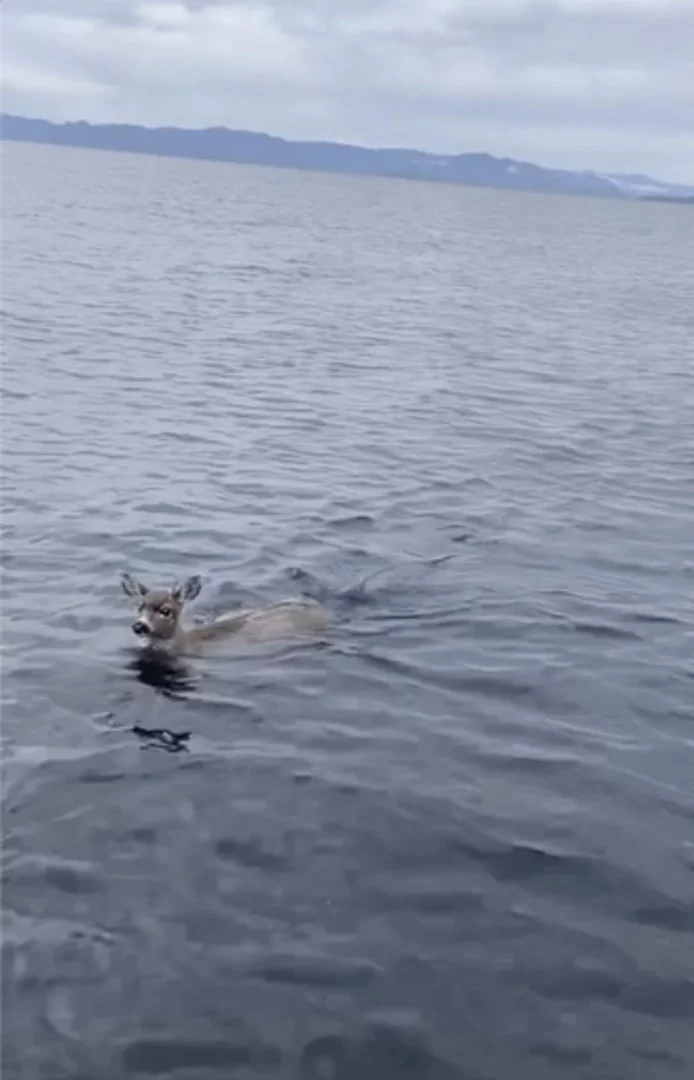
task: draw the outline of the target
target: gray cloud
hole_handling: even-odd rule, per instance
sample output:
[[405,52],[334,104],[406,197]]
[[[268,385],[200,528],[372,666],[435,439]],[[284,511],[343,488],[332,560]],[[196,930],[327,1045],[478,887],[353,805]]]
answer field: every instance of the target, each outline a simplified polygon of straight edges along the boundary
[[291,138],[323,138],[377,145],[404,145],[445,152],[485,150],[558,166],[645,172],[694,183],[694,0],[184,0],[4,0],[4,109],[54,119],[125,120],[150,124],[215,125],[260,129]]

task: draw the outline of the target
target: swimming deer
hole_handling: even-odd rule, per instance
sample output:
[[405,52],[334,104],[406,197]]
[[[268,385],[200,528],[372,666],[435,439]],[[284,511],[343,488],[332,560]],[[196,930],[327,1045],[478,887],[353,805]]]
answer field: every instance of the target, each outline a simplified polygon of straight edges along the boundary
[[237,636],[244,640],[264,640],[300,632],[320,631],[327,626],[326,612],[316,601],[307,598],[287,599],[263,608],[242,608],[231,614],[202,625],[186,628],[181,625],[181,615],[185,602],[195,599],[202,587],[200,575],[191,576],[182,586],[175,585],[171,590],[151,589],[124,572],[121,579],[121,586],[126,595],[137,605],[137,616],[132,625],[132,630],[147,648],[178,654],[194,652],[199,645],[227,636]]

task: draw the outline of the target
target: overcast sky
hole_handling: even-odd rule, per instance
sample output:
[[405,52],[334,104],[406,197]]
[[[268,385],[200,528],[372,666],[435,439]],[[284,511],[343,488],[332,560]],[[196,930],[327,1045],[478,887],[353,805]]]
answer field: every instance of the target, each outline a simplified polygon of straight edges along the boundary
[[694,184],[694,0],[178,0],[171,2],[128,0],[2,0],[3,110],[56,120],[79,119],[200,127],[214,125],[260,130],[290,138],[316,138],[378,146],[403,146],[448,153],[483,150],[560,167],[639,172]]

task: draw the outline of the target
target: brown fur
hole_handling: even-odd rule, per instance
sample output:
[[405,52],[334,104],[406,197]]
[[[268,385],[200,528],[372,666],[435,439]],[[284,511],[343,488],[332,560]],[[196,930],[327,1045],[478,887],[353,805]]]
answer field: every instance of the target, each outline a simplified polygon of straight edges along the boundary
[[185,601],[193,599],[200,593],[201,583],[198,576],[188,579],[182,588],[177,586],[170,590],[152,590],[124,573],[121,583],[124,592],[137,606],[138,615],[133,624],[133,629],[147,647],[180,654],[194,652],[198,646],[223,637],[233,636],[248,641],[257,641],[286,636],[299,632],[319,631],[325,629],[327,622],[325,610],[316,602],[308,599],[287,599],[263,608],[243,608],[234,613],[204,625],[186,628],[180,622]]

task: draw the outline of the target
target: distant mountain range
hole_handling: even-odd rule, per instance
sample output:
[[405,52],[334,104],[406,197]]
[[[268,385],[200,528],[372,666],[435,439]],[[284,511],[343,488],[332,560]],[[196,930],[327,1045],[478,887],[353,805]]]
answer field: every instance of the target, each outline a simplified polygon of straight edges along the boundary
[[222,127],[195,130],[172,127],[154,128],[123,124],[93,125],[83,121],[60,124],[0,113],[0,138],[10,140],[174,157],[342,173],[444,182],[509,190],[601,196],[616,198],[642,198],[688,202],[694,199],[694,187],[666,183],[641,175],[551,169],[508,158],[498,158],[485,153],[438,155],[415,150],[375,149],[337,143],[289,141],[262,133],[232,130]]

